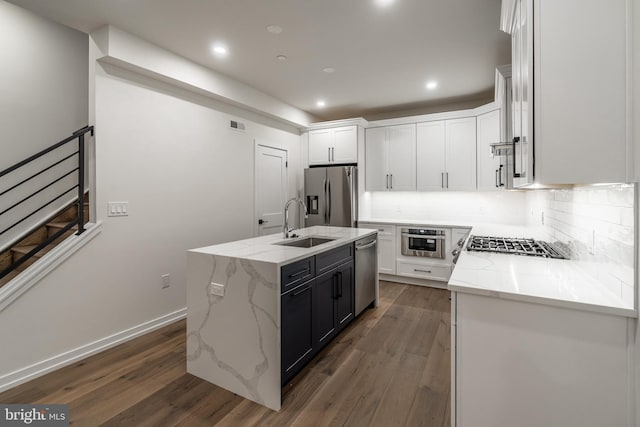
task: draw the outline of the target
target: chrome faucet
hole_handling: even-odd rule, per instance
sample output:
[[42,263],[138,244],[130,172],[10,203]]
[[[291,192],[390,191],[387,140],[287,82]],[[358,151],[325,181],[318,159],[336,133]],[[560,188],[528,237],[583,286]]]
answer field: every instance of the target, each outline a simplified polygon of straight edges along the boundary
[[284,209],[284,221],[283,234],[285,239],[291,237],[296,237],[294,236],[290,236],[290,232],[294,230],[288,224],[289,219],[288,214],[288,210],[289,206],[293,203],[298,202],[304,211],[304,219],[308,218],[308,213],[307,208],[305,204],[301,199],[297,198],[292,198],[286,202]]

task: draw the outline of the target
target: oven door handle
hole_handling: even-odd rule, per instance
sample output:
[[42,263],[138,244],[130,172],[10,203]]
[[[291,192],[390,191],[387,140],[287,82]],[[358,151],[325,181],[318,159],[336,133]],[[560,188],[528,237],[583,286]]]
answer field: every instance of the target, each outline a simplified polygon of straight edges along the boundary
[[426,235],[403,233],[405,232],[401,233],[403,236],[429,239],[438,240],[445,240],[446,237],[441,235]]

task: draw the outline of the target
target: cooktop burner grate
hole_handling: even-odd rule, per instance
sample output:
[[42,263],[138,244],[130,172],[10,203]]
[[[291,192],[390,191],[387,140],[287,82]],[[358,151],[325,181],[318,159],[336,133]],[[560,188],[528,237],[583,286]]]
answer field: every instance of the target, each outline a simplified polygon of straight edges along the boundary
[[557,248],[546,242],[523,238],[508,238],[481,236],[470,236],[467,246],[467,250],[471,251],[475,251],[499,253],[523,255],[559,259],[568,259]]

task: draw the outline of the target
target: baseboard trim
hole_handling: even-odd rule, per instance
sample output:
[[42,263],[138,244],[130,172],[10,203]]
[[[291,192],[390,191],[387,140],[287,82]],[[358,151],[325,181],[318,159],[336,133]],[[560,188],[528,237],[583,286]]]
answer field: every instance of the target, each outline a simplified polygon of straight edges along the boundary
[[74,349],[10,373],[0,377],[0,392],[2,392],[66,366],[145,334],[185,318],[186,316],[186,308],[181,309],[141,324]]
[[46,254],[39,260],[8,283],[0,288],[0,313],[13,302],[39,282],[58,266],[98,235],[102,229],[102,222],[96,223],[87,223],[85,232],[80,235],[74,235],[70,236]]

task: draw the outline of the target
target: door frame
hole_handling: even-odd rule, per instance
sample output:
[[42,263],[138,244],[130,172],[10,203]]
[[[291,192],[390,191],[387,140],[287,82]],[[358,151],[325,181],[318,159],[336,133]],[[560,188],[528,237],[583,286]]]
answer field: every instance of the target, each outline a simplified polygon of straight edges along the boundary
[[286,195],[285,199],[288,198],[289,190],[288,179],[289,181],[289,170],[288,166],[289,158],[289,150],[281,145],[266,141],[257,139],[254,139],[254,163],[253,167],[254,177],[254,185],[253,189],[254,197],[254,206],[253,233],[254,237],[259,236],[259,227],[258,222],[260,214],[258,211],[258,174],[257,167],[258,151],[259,147],[263,147],[283,151],[285,154],[285,160],[287,163],[285,174],[284,191]]

